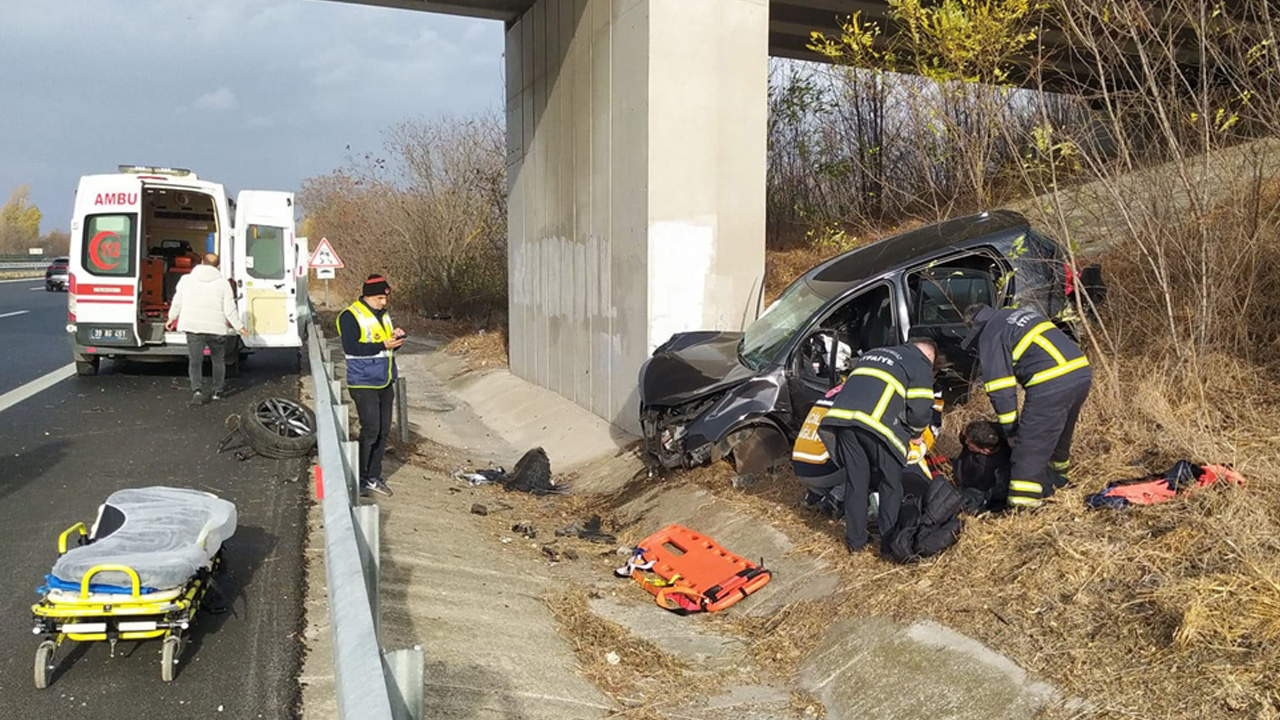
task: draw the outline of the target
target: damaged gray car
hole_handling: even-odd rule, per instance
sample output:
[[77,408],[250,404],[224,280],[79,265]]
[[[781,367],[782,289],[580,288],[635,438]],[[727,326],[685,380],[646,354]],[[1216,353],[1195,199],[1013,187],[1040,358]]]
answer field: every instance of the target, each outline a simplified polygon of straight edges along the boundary
[[1010,211],[997,211],[951,220],[881,240],[830,259],[799,277],[745,332],[692,332],[676,334],[656,349],[640,370],[641,421],[647,453],[655,464],[668,469],[691,467],[728,458],[742,477],[764,472],[785,461],[806,414],[815,401],[834,388],[859,354],[872,348],[902,343],[910,336],[927,336],[937,341],[942,359],[937,382],[949,403],[966,394],[976,376],[975,358],[960,348],[967,331],[962,316],[969,304],[1030,306],[1068,327],[1075,303],[1071,293],[1087,289],[1095,303],[1101,301],[1102,285],[1097,265],[1076,274],[1057,242],[1033,228],[1025,217]]

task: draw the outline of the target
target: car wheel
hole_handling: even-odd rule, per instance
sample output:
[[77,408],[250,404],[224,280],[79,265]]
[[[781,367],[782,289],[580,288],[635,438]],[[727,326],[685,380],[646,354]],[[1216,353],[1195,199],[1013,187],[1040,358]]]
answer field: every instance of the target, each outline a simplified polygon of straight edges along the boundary
[[77,375],[82,376],[93,376],[97,374],[100,366],[100,362],[101,358],[97,357],[92,357],[86,359],[76,358],[75,365]]
[[316,417],[310,409],[294,401],[284,398],[273,397],[251,403],[240,417],[240,431],[251,446],[261,455],[273,458],[303,457],[310,454],[316,443]]
[[732,433],[728,438],[728,443],[731,450],[730,456],[739,479],[734,485],[743,486],[752,484],[757,477],[769,473],[785,462],[791,449],[786,437],[774,426],[761,424],[746,427]]

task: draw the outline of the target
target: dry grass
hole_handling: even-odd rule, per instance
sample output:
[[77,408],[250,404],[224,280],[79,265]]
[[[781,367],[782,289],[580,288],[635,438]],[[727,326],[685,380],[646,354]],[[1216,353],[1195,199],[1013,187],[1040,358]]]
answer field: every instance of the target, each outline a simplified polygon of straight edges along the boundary
[[[574,584],[545,602],[559,625],[562,636],[569,642],[578,658],[582,675],[596,686],[632,709],[627,717],[643,717],[643,711],[656,714],[660,707],[675,707],[700,691],[691,688],[686,676],[690,669],[687,663],[663,651],[660,647],[635,635],[621,626],[597,616],[588,608],[588,599],[598,593]],[[609,663],[609,653],[617,654],[617,663]]]

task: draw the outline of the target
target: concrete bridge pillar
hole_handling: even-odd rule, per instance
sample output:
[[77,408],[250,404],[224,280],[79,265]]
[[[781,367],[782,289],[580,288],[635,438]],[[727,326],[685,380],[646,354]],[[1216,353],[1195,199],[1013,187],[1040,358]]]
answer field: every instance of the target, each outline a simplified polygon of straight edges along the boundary
[[560,393],[625,429],[638,431],[637,371],[652,349],[676,332],[699,329],[738,330],[756,318],[763,284],[767,89],[768,0],[538,0],[506,33],[510,283],[510,356],[513,373]]

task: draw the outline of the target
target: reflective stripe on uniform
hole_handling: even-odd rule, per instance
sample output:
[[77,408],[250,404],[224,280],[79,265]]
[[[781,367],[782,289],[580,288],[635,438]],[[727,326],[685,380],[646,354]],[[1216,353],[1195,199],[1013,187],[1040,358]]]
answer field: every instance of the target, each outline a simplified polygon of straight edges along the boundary
[[1008,505],[1032,508],[1042,507],[1043,503],[1042,499],[1011,495],[1007,499]]
[[1017,420],[1017,411],[1012,411],[1014,412],[1005,413],[998,415],[998,421],[1003,424],[1011,424]]
[[1046,370],[1034,374],[1026,384],[1027,388],[1035,385],[1061,376],[1090,365],[1087,357],[1082,356],[1076,359]]
[[1060,473],[1065,472],[1070,468],[1070,459],[1058,462],[1050,462],[1049,467],[1053,470]]
[[907,398],[925,398],[934,399],[935,394],[932,388],[912,388],[907,390],[906,395]]
[[905,457],[907,453],[906,447],[902,441],[898,439],[891,429],[872,416],[860,411],[852,411],[850,419],[857,420],[884,437]]
[[824,452],[819,455],[810,454],[797,451],[793,451],[792,456],[793,460],[816,464],[823,464],[829,461],[830,457],[829,453]]
[[[389,385],[393,377],[394,359],[394,351],[385,348],[374,355],[357,356],[343,355],[348,362],[348,371],[349,387],[361,389],[369,388],[380,389]],[[361,301],[356,301],[346,308],[356,320],[360,331],[359,341],[363,343],[381,343],[393,336],[394,328],[389,313],[384,312],[381,322]],[[365,361],[381,361],[386,365],[385,381],[378,385],[352,383],[354,363]],[[378,368],[377,376],[382,376],[381,368]],[[341,327],[339,322],[339,335],[341,335]]]
[[984,384],[984,388],[988,393],[1007,388],[1015,387],[1016,383],[1016,378],[1013,376],[1009,376],[1004,378],[1000,378]]
[[[849,374],[875,377],[883,381],[899,395],[905,397],[907,396],[906,390],[900,381],[887,372],[877,368],[865,367],[857,367]],[[933,396],[932,390],[930,391],[929,397]]]
[[1009,480],[1009,490],[1012,492],[1031,494],[1038,496],[1043,494],[1043,488],[1041,484],[1032,481],[1020,480]]
[[1032,343],[1036,341],[1042,333],[1055,327],[1053,323],[1047,321],[1039,324],[1034,327],[1020,340],[1011,353],[1012,359],[1016,362],[1029,347]]

